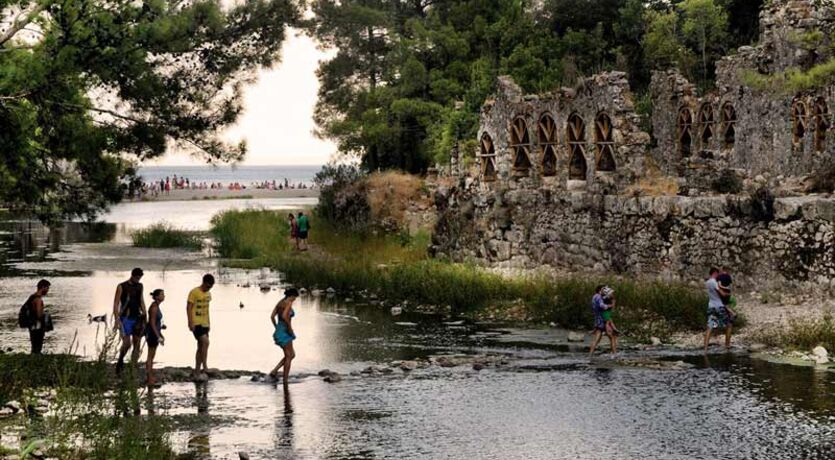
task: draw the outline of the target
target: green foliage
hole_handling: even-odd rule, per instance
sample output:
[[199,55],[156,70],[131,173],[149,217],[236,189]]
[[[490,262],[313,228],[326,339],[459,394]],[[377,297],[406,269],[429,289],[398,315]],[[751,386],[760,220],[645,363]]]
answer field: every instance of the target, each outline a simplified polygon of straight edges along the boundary
[[806,70],[795,68],[769,75],[765,75],[748,69],[742,73],[742,80],[748,85],[763,91],[770,91],[785,95],[793,94],[798,92],[816,90],[832,84],[835,80],[835,56],[824,62],[817,64]]
[[720,56],[723,51],[727,36],[728,20],[728,14],[724,7],[713,0],[685,0],[677,6],[683,12],[683,23],[681,31],[684,39],[700,53],[702,61],[702,76],[704,80],[708,80],[708,59],[714,60]]
[[818,318],[791,318],[786,326],[771,328],[758,332],[755,336],[756,340],[770,346],[792,349],[809,351],[815,347],[822,346],[828,350],[835,350],[835,321],[828,311]]
[[230,210],[215,215],[211,221],[211,229],[210,233],[216,242],[219,253],[223,258],[250,259],[265,253],[283,252],[289,248],[289,215],[282,211],[250,210]]
[[[241,111],[241,85],[250,80],[254,68],[271,64],[277,59],[287,24],[296,20],[298,7],[289,0],[255,0],[228,6],[219,0],[128,2],[108,2],[104,0],[21,0],[15,5],[30,12],[0,34],[0,151],[5,152],[0,164],[0,203],[48,222],[78,216],[91,217],[136,185],[134,161],[158,157],[172,145],[210,161],[238,160],[245,152],[245,144],[227,145],[218,138],[220,129],[233,123]],[[40,31],[35,40],[23,38],[26,28]]]
[[743,187],[742,179],[732,170],[726,169],[720,172],[719,176],[712,181],[711,185],[711,189],[717,193],[730,194],[736,194],[742,191]]
[[202,248],[202,239],[198,233],[178,229],[164,222],[150,226],[144,229],[135,231],[131,233],[133,245],[137,247],[154,248],[183,248],[187,249],[198,250]]
[[320,191],[318,203],[316,209],[317,215],[331,222],[338,222],[343,227],[361,231],[367,229],[371,216],[371,212],[367,197],[366,190],[365,174],[356,165],[326,165],[314,176],[314,182]]

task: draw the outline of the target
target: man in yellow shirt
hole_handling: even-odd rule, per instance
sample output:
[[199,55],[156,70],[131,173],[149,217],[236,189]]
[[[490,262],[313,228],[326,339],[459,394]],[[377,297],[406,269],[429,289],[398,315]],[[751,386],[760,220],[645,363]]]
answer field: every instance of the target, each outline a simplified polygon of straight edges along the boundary
[[209,330],[210,326],[209,315],[209,307],[211,299],[210,291],[215,283],[214,275],[208,274],[204,274],[201,285],[191,290],[188,296],[187,305],[188,326],[197,341],[197,349],[195,357],[195,367],[193,373],[193,379],[204,379],[200,374],[201,368],[204,374],[207,372],[207,358],[209,343]]

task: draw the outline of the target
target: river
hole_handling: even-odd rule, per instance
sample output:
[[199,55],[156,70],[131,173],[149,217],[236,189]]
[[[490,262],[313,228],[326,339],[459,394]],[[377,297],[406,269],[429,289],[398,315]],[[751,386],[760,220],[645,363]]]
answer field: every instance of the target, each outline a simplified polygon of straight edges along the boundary
[[[196,458],[235,458],[238,451],[247,451],[252,458],[405,459],[766,459],[835,458],[835,372],[770,363],[737,353],[702,356],[696,351],[624,351],[616,361],[603,356],[590,361],[582,347],[568,343],[562,330],[529,331],[500,324],[473,324],[433,316],[403,315],[395,317],[379,306],[332,297],[304,295],[296,307],[297,354],[289,391],[247,379],[209,382],[204,393],[193,384],[171,383],[154,392],[153,409],[178,421],[172,439],[177,450]],[[95,227],[69,224],[61,231],[48,232],[25,223],[3,223],[2,243],[5,260],[0,276],[0,342],[5,350],[26,351],[27,335],[16,327],[16,310],[42,276],[54,282],[47,303],[55,318],[56,331],[47,338],[46,351],[66,351],[73,342],[77,353],[91,355],[100,341],[103,330],[86,316],[109,313],[115,284],[126,279],[132,266],[144,267],[146,292],[158,287],[166,289],[165,316],[167,344],[158,351],[159,365],[191,365],[194,342],[186,327],[185,296],[205,272],[215,273],[219,281],[213,291],[210,367],[268,371],[280,357],[280,351],[272,342],[269,315],[284,285],[280,272],[218,269],[216,261],[201,252],[140,249],[129,246],[129,231],[163,219],[191,229],[206,229],[211,215],[226,208],[253,207],[288,209],[313,202],[270,200],[228,200],[209,202],[132,203],[117,206]],[[452,367],[432,366],[405,372],[388,364],[402,360],[440,360],[459,357],[464,364]],[[315,374],[324,367],[344,374],[343,382],[327,384]],[[473,369],[466,356],[491,356],[492,363],[479,372]],[[653,367],[623,365],[631,359],[676,365]],[[389,373],[361,374],[369,366],[394,369]]]

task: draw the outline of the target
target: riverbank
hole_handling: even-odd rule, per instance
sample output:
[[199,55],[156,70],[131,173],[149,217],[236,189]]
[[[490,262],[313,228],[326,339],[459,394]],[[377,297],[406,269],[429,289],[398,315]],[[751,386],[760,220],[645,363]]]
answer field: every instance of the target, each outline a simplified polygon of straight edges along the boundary
[[155,196],[151,195],[146,195],[138,199],[125,200],[130,202],[179,201],[208,200],[243,199],[284,198],[315,198],[319,196],[319,190],[315,189],[291,189],[277,190],[248,188],[241,190],[217,189],[183,189],[173,190],[167,193],[161,193]]

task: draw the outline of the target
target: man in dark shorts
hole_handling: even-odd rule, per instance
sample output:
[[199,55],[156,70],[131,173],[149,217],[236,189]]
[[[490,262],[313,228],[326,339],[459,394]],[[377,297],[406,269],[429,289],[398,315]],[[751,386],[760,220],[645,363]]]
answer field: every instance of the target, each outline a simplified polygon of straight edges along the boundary
[[124,358],[129,350],[133,347],[131,359],[135,363],[139,358],[141,339],[144,334],[144,327],[146,315],[146,307],[144,302],[143,287],[140,281],[144,273],[141,268],[134,268],[129,279],[117,285],[113,304],[114,329],[119,331],[122,342],[116,368],[118,375],[124,366]]
[[32,354],[41,354],[46,330],[44,305],[42,297],[48,294],[51,283],[43,278],[37,283],[36,292],[29,296],[23,307],[27,308],[30,321],[28,327],[30,338]]
[[215,283],[214,275],[208,274],[204,274],[201,285],[191,290],[188,296],[187,305],[188,326],[197,341],[197,348],[195,356],[195,367],[192,376],[195,379],[202,379],[200,373],[202,368],[204,375],[207,370],[207,358],[209,343],[209,331],[210,327],[209,312],[209,307],[211,300],[211,296],[210,291]]

